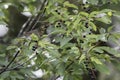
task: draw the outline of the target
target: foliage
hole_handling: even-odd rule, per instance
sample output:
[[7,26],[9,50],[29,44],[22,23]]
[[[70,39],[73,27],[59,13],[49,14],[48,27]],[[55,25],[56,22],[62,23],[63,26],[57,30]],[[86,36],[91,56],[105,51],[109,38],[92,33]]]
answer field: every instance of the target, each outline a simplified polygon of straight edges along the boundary
[[[32,79],[38,80],[34,76],[32,72],[41,69],[45,72],[44,76],[40,79],[46,80],[50,79],[54,80],[62,76],[64,80],[91,80],[90,79],[96,80],[100,77],[96,74],[104,73],[108,75],[110,74],[107,63],[117,62],[115,65],[119,66],[118,62],[120,59],[119,51],[112,48],[106,44],[109,40],[116,43],[119,43],[118,40],[120,38],[120,34],[117,32],[111,32],[113,23],[112,22],[112,17],[119,16],[119,0],[111,0],[110,2],[107,0],[86,0],[86,2],[79,0],[73,1],[75,0],[44,0],[40,0],[42,1],[36,0],[18,0],[20,1],[14,0],[3,0],[0,4],[1,4],[0,15],[0,24],[7,24],[10,29],[8,33],[3,39],[6,44],[0,44],[0,80],[34,80]],[[31,13],[31,17],[25,17],[27,16],[20,14],[27,11]],[[4,6],[8,6],[8,8],[2,7]],[[34,62],[34,64],[31,63]]]

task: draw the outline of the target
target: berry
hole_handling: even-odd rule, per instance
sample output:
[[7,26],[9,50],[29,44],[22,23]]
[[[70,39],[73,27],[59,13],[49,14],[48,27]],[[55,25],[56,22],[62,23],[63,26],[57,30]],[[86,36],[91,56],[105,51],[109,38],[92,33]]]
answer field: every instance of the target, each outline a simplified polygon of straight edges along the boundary
[[61,22],[62,22],[62,20],[58,20]]
[[80,40],[80,43],[84,43],[84,41],[82,40]]
[[94,30],[90,29],[91,32]]
[[87,70],[90,70],[90,68],[86,67]]
[[35,46],[33,46],[32,49],[34,51],[38,48]]
[[92,33],[89,33],[90,36]]
[[86,38],[85,34],[84,36],[83,34],[83,38]]
[[85,6],[85,4],[80,4],[83,6]]
[[58,22],[58,26],[59,25],[62,23]]
[[60,14],[60,12],[56,12],[58,13],[59,16]]
[[65,21],[62,22],[65,23]]
[[37,43],[39,41],[35,40],[33,41]]
[[84,11],[86,8],[87,7],[83,7]]
[[58,12],[58,10],[55,10],[55,12]]
[[89,8],[88,7],[86,11],[89,12],[92,10]]
[[87,4],[88,4],[87,0],[86,3]]
[[85,24],[86,29],[87,28],[89,27],[88,22],[85,23]]
[[107,4],[111,4],[110,0],[109,2],[108,0]]
[[58,27],[60,26],[55,26]]

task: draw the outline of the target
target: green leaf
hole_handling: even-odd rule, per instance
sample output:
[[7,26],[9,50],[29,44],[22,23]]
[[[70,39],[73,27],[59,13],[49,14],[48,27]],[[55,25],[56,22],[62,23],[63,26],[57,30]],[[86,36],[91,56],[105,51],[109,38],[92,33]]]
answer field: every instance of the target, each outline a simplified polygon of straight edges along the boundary
[[113,28],[113,26],[109,26],[111,27],[108,27],[107,32],[111,32]]
[[38,45],[42,47],[43,48],[45,48],[49,45],[51,44],[47,41],[40,40],[39,42],[38,40]]
[[116,32],[111,35],[116,38],[116,40],[120,39],[120,32]]
[[62,4],[65,6],[70,7],[77,9],[79,8],[75,5],[73,4],[72,4],[68,1],[66,1]]
[[33,39],[31,40],[38,41],[39,40],[38,36],[33,33],[29,36]]
[[47,49],[48,52],[52,59],[57,58],[58,58],[62,55],[60,54],[59,53],[57,50],[54,49]]
[[56,68],[57,68],[58,72],[58,74],[63,75],[65,74],[65,63],[61,63],[59,64],[58,64]]
[[95,47],[97,48],[107,52],[114,55],[114,56],[118,56],[119,58],[120,54],[119,56],[119,51],[116,50],[112,48],[105,46],[101,47]]
[[87,0],[88,2],[94,5],[97,5],[98,4],[98,0]]
[[16,49],[18,47],[16,46],[9,46],[8,45],[7,50]]
[[106,16],[104,16],[100,18],[95,19],[106,24],[110,24],[111,22],[111,21],[110,17]]
[[99,32],[102,34],[106,32],[107,31],[103,28],[100,28]]
[[88,17],[90,15],[86,12],[80,12],[79,15],[86,17]]
[[73,46],[72,48],[71,46],[71,53],[79,54],[79,49],[77,47]]
[[95,32],[97,29],[96,25],[92,22],[89,22],[89,24],[93,29]]
[[90,34],[92,35],[87,35],[88,38],[93,38],[97,39],[98,37],[98,35],[94,34]]
[[100,40],[106,42],[107,42],[107,36],[106,38],[107,34],[100,34],[102,35],[98,35],[97,41]]
[[108,0],[102,0],[103,4],[107,3]]
[[102,65],[100,64],[94,64],[96,69],[102,73],[109,74],[110,74],[110,72],[108,68],[103,64]]
[[64,37],[60,42],[60,46],[62,47],[69,42],[72,38],[66,37],[67,38]]
[[98,11],[94,11],[90,13],[89,17],[92,18],[90,17],[95,17],[99,12]]
[[104,9],[99,12],[103,13],[112,12],[116,12],[114,10],[108,9]]
[[73,24],[73,28],[76,29],[77,29],[78,23],[79,25],[80,19],[78,17]]
[[79,63],[81,63],[84,58],[85,60],[85,54],[82,54],[79,60]]
[[96,52],[100,53],[104,53],[104,51],[102,49],[98,48],[97,48],[92,49]]
[[102,63],[99,59],[95,57],[91,57],[91,59],[90,57],[91,61],[96,62],[94,63],[98,64],[102,65]]

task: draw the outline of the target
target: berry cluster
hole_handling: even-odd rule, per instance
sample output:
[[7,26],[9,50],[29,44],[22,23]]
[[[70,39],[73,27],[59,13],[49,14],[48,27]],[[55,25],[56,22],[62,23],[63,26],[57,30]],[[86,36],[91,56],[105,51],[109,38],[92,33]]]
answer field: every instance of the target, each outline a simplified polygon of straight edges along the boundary
[[92,65],[89,59],[87,57],[84,63],[86,67],[86,71],[87,70],[91,80],[96,80],[96,76],[95,71],[96,71],[94,67],[90,66]]
[[32,49],[34,52],[37,48],[37,46],[33,46]]

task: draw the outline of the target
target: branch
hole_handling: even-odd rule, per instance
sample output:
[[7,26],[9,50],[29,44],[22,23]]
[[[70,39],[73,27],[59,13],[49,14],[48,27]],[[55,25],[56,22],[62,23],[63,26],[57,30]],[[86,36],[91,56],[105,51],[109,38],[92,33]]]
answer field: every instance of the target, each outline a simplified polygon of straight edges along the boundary
[[2,70],[0,73],[1,74],[5,72],[8,68],[14,61],[20,52],[20,50],[18,50],[15,54],[15,56],[13,58],[5,68],[3,69]]
[[45,12],[46,10],[46,8],[44,8],[45,7],[45,4],[47,4],[47,0],[43,0],[45,1],[43,2],[41,7],[40,10],[41,11],[44,7],[43,13],[42,11],[42,14],[38,14],[35,18],[34,20],[36,20],[31,29],[31,30],[34,29],[37,24],[37,23],[41,18]]
[[[33,56],[27,60],[23,63],[16,66],[12,68],[8,68],[15,59],[17,56],[19,52],[17,52],[15,56],[7,66],[3,69],[1,69],[2,71],[0,73],[1,74],[6,71],[16,70],[17,69],[22,69],[20,67],[27,63],[34,58],[36,58],[34,57],[38,54],[37,53],[35,50],[36,55]],[[28,66],[27,68],[29,68]]]
[[[28,19],[23,25],[18,35],[18,37],[22,35],[24,32],[28,32],[30,30],[34,29],[36,25],[40,19],[43,15],[46,10],[46,7],[41,15],[40,13],[38,14],[33,18],[33,16],[32,16],[29,18]],[[45,4],[47,1],[48,0],[44,0],[44,1],[40,9],[39,8],[40,11],[44,8]]]
[[30,58],[21,64],[18,65],[12,68],[8,69],[9,70],[13,70],[19,68],[21,66],[22,66],[27,63],[31,60],[36,57],[37,53],[35,50],[34,53],[35,55]]
[[31,26],[30,22],[32,21],[32,17],[29,17],[27,21],[23,24],[21,29],[19,33],[18,32],[18,37],[19,37],[23,34],[26,27],[30,27]]

